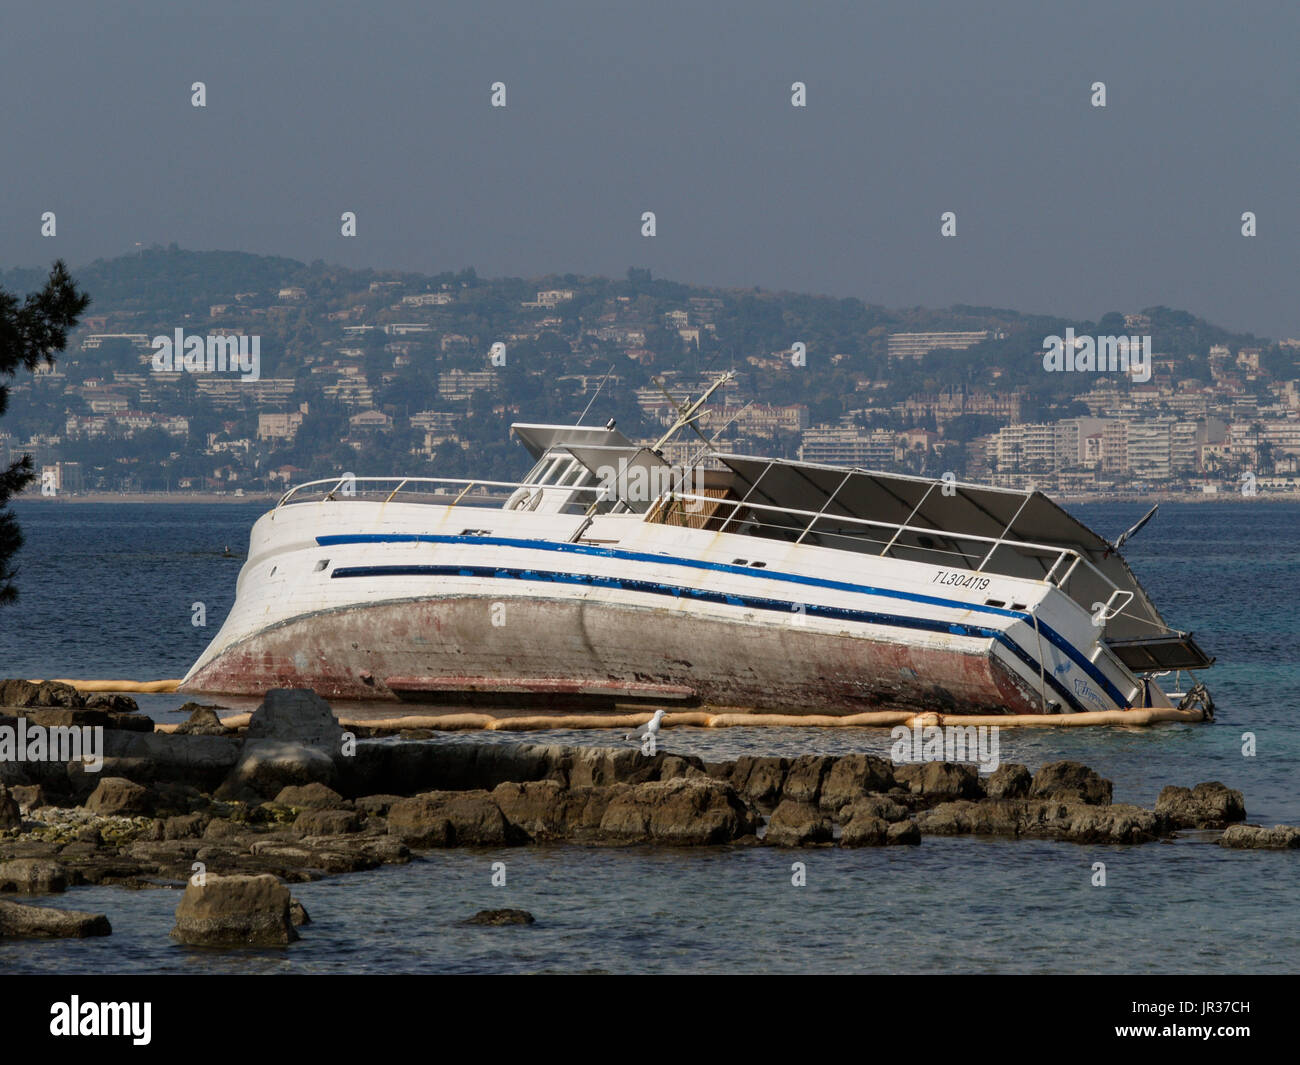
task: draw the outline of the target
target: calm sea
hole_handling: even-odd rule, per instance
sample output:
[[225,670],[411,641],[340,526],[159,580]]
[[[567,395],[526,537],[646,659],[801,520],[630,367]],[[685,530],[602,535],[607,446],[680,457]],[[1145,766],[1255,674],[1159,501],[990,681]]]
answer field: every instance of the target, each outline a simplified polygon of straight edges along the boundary
[[[1172,842],[1130,848],[928,837],[919,848],[787,851],[757,847],[686,849],[548,847],[488,853],[437,852],[412,863],[293,887],[314,918],[300,941],[282,952],[198,951],[167,939],[178,895],[171,890],[73,889],[53,904],[108,913],[115,934],[99,941],[0,942],[0,972],[737,972],[1293,972],[1300,968],[1300,854],[1224,851],[1194,832]],[[1084,761],[1115,781],[1116,800],[1151,804],[1164,784],[1219,780],[1244,792],[1250,822],[1300,824],[1300,655],[1300,505],[1255,501],[1230,504],[1166,504],[1124,552],[1170,623],[1193,630],[1218,663],[1205,677],[1220,709],[1215,724],[1134,729],[1004,730],[1000,758],[1036,766],[1061,757]],[[0,677],[181,677],[226,616],[257,505],[17,503],[13,506],[28,538],[21,559],[20,604],[0,611]],[[717,760],[747,754],[887,752],[888,734],[877,730],[677,729],[665,734],[660,748]],[[1141,504],[1087,504],[1069,509],[1111,539],[1145,512]],[[459,924],[480,908],[525,907],[538,918],[532,927],[480,928]],[[617,741],[603,732],[528,733],[527,740],[603,745]],[[141,708],[166,721],[183,697],[145,696]],[[516,742],[519,736],[453,734],[445,742]],[[1105,862],[1108,886],[1092,887],[1092,865]],[[506,862],[506,886],[491,886],[494,861]],[[790,883],[795,860],[806,864],[806,887]],[[207,627],[192,625],[195,603],[205,604]],[[1242,756],[1246,733],[1255,736],[1256,755]]]

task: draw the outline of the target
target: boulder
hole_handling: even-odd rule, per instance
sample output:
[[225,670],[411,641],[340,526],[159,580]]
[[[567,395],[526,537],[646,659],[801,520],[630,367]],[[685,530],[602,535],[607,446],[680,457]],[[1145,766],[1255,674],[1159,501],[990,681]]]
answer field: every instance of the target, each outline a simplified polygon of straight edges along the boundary
[[362,817],[352,810],[327,809],[306,809],[299,814],[293,825],[293,833],[300,836],[315,836],[342,835],[357,832],[363,827]]
[[84,803],[85,808],[91,812],[102,815],[114,815],[127,816],[152,814],[155,802],[148,788],[122,777],[108,777],[101,779]]
[[375,794],[353,799],[353,805],[356,810],[366,816],[373,817],[384,817],[395,803],[401,800],[403,796],[383,794]]
[[178,712],[183,712],[189,708],[193,708],[187,720],[175,728],[173,735],[190,735],[223,736],[231,735],[234,731],[223,724],[216,712],[216,708],[187,702]]
[[300,927],[311,923],[311,919],[305,907],[300,900],[291,897],[290,902],[290,919],[292,924],[296,927]]
[[1300,828],[1293,826],[1277,825],[1270,829],[1255,825],[1234,824],[1228,827],[1218,842],[1221,847],[1236,849],[1293,849],[1300,848]]
[[89,694],[85,697],[84,704],[87,709],[97,709],[107,711],[111,714],[133,714],[139,712],[138,702],[126,694],[98,692]]
[[54,861],[32,858],[18,858],[0,863],[0,892],[14,892],[24,894],[62,893],[67,887],[67,876],[64,867]]
[[886,844],[887,834],[890,824],[881,818],[863,814],[855,817],[844,826],[839,842],[841,847],[877,846]]
[[94,936],[105,936],[111,934],[111,926],[106,915],[79,911],[62,910],[5,901],[0,901],[0,938],[84,938]]
[[164,840],[173,840],[196,839],[203,837],[208,826],[212,819],[208,814],[199,812],[189,814],[169,817],[164,820]]
[[892,823],[906,819],[909,811],[887,796],[877,795],[870,795],[858,799],[840,808],[837,814],[837,819],[841,824],[846,825],[856,818],[862,816],[880,819],[888,823]]
[[0,680],[0,706],[9,707],[61,707],[80,708],[85,704],[83,698],[76,688],[70,685],[53,681],[32,682],[21,679]]
[[886,792],[896,785],[892,766],[885,758],[864,754],[852,754],[837,758],[821,786],[819,804],[823,809],[836,810],[867,794]]
[[318,782],[309,784],[300,786],[292,785],[284,788],[276,795],[274,802],[280,805],[300,809],[343,809],[351,805],[334,790]]
[[654,841],[672,844],[701,845],[724,843],[756,831],[756,818],[730,785],[705,776],[616,786],[600,821],[599,832],[604,839],[623,841]]
[[392,805],[388,813],[388,831],[410,846],[423,847],[493,846],[525,842],[521,835],[508,822],[500,809],[486,792],[431,792],[400,800]]
[[239,759],[216,793],[218,798],[234,798],[251,794],[264,798],[276,796],[287,786],[319,783],[328,785],[336,780],[338,772],[334,758],[325,750],[316,746],[270,738],[246,740]]
[[[19,802],[8,787],[0,783],[0,831],[21,827],[22,823],[21,812]],[[24,787],[20,785],[15,788]]]
[[891,823],[887,828],[885,845],[917,845],[921,843],[921,834],[915,822],[908,820]]
[[833,831],[830,819],[813,803],[796,801],[792,799],[783,799],[772,814],[768,824],[764,842],[776,846],[800,846],[831,842]]
[[1070,761],[1059,761],[1044,765],[1034,774],[1029,794],[1033,798],[1053,799],[1059,802],[1104,805],[1112,801],[1112,783],[1081,763]]
[[1218,782],[1203,782],[1191,789],[1175,786],[1166,786],[1160,793],[1155,806],[1156,813],[1165,817],[1172,827],[1191,828],[1222,828],[1231,822],[1243,821],[1246,815],[1243,797],[1240,791],[1230,789]]
[[[28,812],[50,804],[45,792],[41,785],[15,785],[9,789],[9,793],[18,804],[20,811]],[[0,793],[0,828],[19,826],[12,824],[5,824],[5,815],[3,811],[4,801]],[[0,787],[1,794],[4,787]]]
[[501,783],[490,794],[510,824],[534,841],[593,838],[598,835],[602,819],[616,790],[608,787],[567,788],[552,779],[518,783]]
[[343,730],[326,701],[310,689],[273,689],[268,691],[261,705],[251,715],[246,735],[249,740],[272,740],[318,748],[336,756],[341,750]]
[[831,771],[837,759],[830,756],[804,755],[796,758],[790,765],[781,792],[782,799],[803,803],[818,803],[823,782]]
[[766,806],[776,802],[780,796],[790,763],[786,758],[743,756],[733,764],[729,781],[741,795]]
[[984,783],[985,794],[991,799],[1001,799],[1024,798],[1028,796],[1032,785],[1032,775],[1026,766],[1020,764],[1008,763],[999,766],[993,773],[988,775]]
[[895,779],[914,794],[930,799],[979,798],[984,792],[976,766],[963,763],[935,762],[921,762],[895,766],[893,772]]
[[176,924],[170,935],[183,943],[198,946],[285,946],[299,938],[291,921],[289,889],[271,875],[225,875],[207,874],[201,887],[189,880],[176,911]]
[[517,925],[530,925],[535,923],[535,919],[532,914],[525,910],[519,909],[490,909],[480,911],[472,917],[467,919],[464,923],[470,925],[500,926]]

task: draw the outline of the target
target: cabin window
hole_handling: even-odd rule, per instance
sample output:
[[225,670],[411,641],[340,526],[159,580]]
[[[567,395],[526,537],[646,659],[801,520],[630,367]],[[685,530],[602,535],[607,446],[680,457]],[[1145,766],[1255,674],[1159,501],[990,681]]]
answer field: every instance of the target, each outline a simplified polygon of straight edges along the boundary
[[748,560],[739,558],[734,558],[732,564],[734,565],[743,566],[748,565]]
[[1012,609],[1018,611],[1023,611],[1027,609],[1027,604],[1023,603],[1012,603]]
[[766,562],[760,561],[755,561],[750,564],[751,568],[766,568]]
[[325,570],[331,561],[328,559],[320,559],[316,564],[314,570],[315,572],[319,572]]
[[485,529],[464,529],[458,534],[461,536],[490,536],[491,530]]
[[1004,608],[1006,604],[1005,601],[994,599],[987,599],[984,604],[987,605],[998,608]]

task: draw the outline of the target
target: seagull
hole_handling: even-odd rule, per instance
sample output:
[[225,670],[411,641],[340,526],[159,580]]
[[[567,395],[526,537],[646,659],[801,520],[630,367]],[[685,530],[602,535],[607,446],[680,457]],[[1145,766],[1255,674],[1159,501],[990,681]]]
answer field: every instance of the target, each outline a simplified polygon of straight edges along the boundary
[[647,736],[656,737],[666,712],[662,709],[656,711],[649,721],[634,731],[625,735],[625,740],[635,740],[639,742]]

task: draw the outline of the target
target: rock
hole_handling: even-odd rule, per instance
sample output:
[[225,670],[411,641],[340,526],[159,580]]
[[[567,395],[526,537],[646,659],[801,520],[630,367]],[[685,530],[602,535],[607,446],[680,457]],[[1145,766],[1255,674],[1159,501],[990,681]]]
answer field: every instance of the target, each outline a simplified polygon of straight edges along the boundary
[[553,779],[519,783],[502,783],[492,791],[491,796],[511,825],[535,841],[593,838],[598,835],[602,819],[614,793],[610,787],[567,788]]
[[467,919],[464,923],[470,925],[500,926],[515,925],[530,925],[535,923],[535,919],[532,914],[525,910],[519,909],[491,909],[478,911],[473,917]]
[[833,833],[830,819],[810,802],[802,802],[784,798],[771,816],[764,839],[765,844],[780,846],[801,846],[820,843],[830,843]]
[[320,747],[274,739],[250,739],[245,741],[242,755],[216,793],[218,798],[231,798],[251,792],[265,799],[277,795],[287,786],[317,783],[330,784],[337,778],[337,768],[333,757]]
[[335,756],[341,749],[343,730],[326,701],[310,689],[273,689],[267,692],[263,702],[251,716],[247,731],[248,740],[275,740],[322,749]]
[[1084,803],[1068,806],[1068,821],[1065,827],[1065,838],[1078,843],[1139,843],[1156,839],[1162,834],[1163,822],[1151,811],[1128,804],[1111,804],[1100,806]]
[[855,817],[844,826],[839,842],[842,847],[876,846],[885,844],[890,824],[883,819],[866,814]]
[[[9,789],[9,793],[18,804],[20,811],[29,812],[49,804],[45,791],[41,785],[15,785]],[[0,828],[18,826],[10,824],[5,824],[5,816],[3,810],[4,801],[2,796],[3,788],[0,786]]]
[[311,923],[311,919],[302,902],[295,898],[290,898],[290,919],[292,924],[296,927],[300,927]]
[[19,803],[8,787],[0,784],[0,831],[21,827],[22,821]]
[[79,911],[64,910],[0,901],[0,938],[25,938],[30,937],[53,938],[84,938],[94,936],[105,936],[111,934],[111,926],[106,915]]
[[212,819],[207,814],[200,812],[170,817],[164,820],[164,841],[202,838]]
[[0,892],[13,892],[25,894],[55,893],[66,891],[67,877],[63,866],[54,861],[31,858],[19,858],[0,863]]
[[288,889],[272,875],[242,875],[222,876],[208,873],[201,887],[189,880],[176,911],[176,924],[170,935],[183,943],[199,946],[284,946],[298,939],[290,917],[290,895]]
[[819,800],[822,784],[837,760],[829,756],[803,755],[795,759],[789,767],[781,793],[782,799],[796,802],[817,804]]
[[821,786],[819,804],[823,809],[837,810],[867,794],[885,792],[896,785],[892,765],[884,758],[863,754],[852,754],[837,758]]
[[388,813],[388,831],[409,845],[419,847],[494,846],[524,842],[522,836],[508,823],[501,810],[485,792],[429,792],[393,803]]
[[1255,825],[1247,825],[1236,824],[1228,827],[1218,842],[1221,847],[1236,849],[1293,849],[1300,848],[1300,828],[1293,826],[1277,825],[1270,829]]
[[684,845],[702,845],[724,843],[755,831],[757,819],[729,784],[704,776],[616,786],[600,821],[599,832],[604,839],[623,841],[652,841]]
[[123,777],[108,777],[101,780],[83,804],[87,810],[102,815],[120,815],[125,816],[151,814],[155,804],[150,790]]
[[921,843],[921,834],[915,822],[908,820],[904,820],[889,825],[886,834],[885,845],[917,845]]
[[990,799],[982,802],[960,801],[941,804],[917,815],[916,823],[921,833],[939,835],[974,834],[1058,839],[1084,843],[1140,843],[1158,838],[1166,830],[1163,820],[1151,811],[1125,804],[1098,806],[1080,802],[1064,803],[1048,800]]
[[209,821],[203,830],[201,838],[207,840],[242,839],[250,834],[251,830],[247,825],[221,818],[214,818]]
[[349,807],[349,803],[334,790],[318,782],[306,785],[285,787],[275,798],[274,802],[280,805],[300,809],[341,809]]
[[84,704],[87,709],[97,709],[107,711],[113,714],[133,714],[138,712],[139,708],[138,703],[134,699],[127,695],[119,693],[104,693],[100,692],[90,694],[85,697]]
[[331,809],[306,809],[301,812],[294,822],[292,831],[298,836],[307,836],[343,835],[359,831],[363,826],[362,818],[355,811]]
[[1218,782],[1198,783],[1193,789],[1169,785],[1161,790],[1155,806],[1156,813],[1165,817],[1171,826],[1185,828],[1223,828],[1230,822],[1243,821],[1246,815],[1243,797],[1240,791],[1230,789]]
[[31,682],[20,679],[0,680],[0,706],[11,707],[62,707],[79,708],[84,705],[83,698],[76,688],[70,685],[53,681]]
[[194,707],[186,721],[176,727],[173,735],[190,735],[223,736],[231,735],[234,731],[223,724],[215,711],[216,707],[204,706],[193,703],[188,703],[180,708],[182,712],[188,708]]
[[836,819],[842,824],[847,825],[854,819],[861,816],[878,819],[891,823],[906,819],[908,815],[907,810],[887,796],[871,795],[860,798],[840,808]]
[[1076,802],[1094,805],[1104,805],[1112,802],[1112,783],[1081,763],[1070,761],[1059,761],[1044,765],[1034,774],[1029,795],[1035,798],[1053,799],[1060,802]]
[[740,794],[766,806],[777,801],[781,793],[790,763],[786,758],[743,756],[736,760],[731,772],[730,782]]
[[958,798],[978,798],[984,793],[976,766],[960,763],[938,762],[921,762],[895,766],[893,771],[895,779],[913,793],[929,799]]
[[375,817],[385,817],[392,805],[401,800],[402,796],[394,795],[376,794],[358,798],[353,801],[353,805],[356,810],[366,816]]
[[984,788],[986,795],[991,799],[1026,798],[1029,794],[1033,778],[1026,766],[1019,764],[1010,763],[1001,765],[985,779]]

